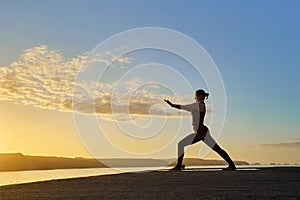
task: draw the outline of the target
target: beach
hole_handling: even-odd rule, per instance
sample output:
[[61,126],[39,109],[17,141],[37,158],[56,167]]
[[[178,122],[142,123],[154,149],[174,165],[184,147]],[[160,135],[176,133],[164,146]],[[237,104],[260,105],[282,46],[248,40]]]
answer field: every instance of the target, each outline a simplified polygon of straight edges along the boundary
[[300,167],[271,167],[255,170],[251,169],[247,170],[228,171],[216,170],[201,170],[173,171],[158,171],[134,173],[128,173],[69,179],[48,181],[32,183],[4,186],[0,187],[0,196],[1,200],[20,199],[48,199],[144,199],[300,199]]

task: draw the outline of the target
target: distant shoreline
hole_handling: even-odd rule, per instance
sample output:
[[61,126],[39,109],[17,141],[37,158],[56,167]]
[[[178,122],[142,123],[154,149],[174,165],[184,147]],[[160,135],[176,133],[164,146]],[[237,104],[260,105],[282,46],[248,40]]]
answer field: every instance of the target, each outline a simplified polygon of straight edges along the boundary
[[[109,159],[101,159],[102,163],[96,159],[76,157],[77,158],[73,158],[46,156],[32,156],[24,155],[20,153],[12,153],[8,154],[0,154],[0,172],[11,171],[17,171],[40,170],[65,169],[95,168],[114,168],[137,167],[160,167],[171,166],[175,164],[175,159],[143,159],[131,158]],[[207,160],[192,158],[186,158],[184,161],[186,165],[193,166],[204,166],[223,165],[227,164],[221,160]],[[238,165],[249,165],[249,163],[245,161],[234,161]]]

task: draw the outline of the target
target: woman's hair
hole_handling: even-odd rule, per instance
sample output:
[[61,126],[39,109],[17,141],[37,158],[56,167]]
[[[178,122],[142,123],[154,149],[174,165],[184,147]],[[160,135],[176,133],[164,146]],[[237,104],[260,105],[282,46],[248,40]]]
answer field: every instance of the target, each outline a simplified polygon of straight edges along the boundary
[[200,89],[196,91],[196,95],[200,96],[204,99],[207,99],[209,95],[209,93],[206,93],[204,90]]

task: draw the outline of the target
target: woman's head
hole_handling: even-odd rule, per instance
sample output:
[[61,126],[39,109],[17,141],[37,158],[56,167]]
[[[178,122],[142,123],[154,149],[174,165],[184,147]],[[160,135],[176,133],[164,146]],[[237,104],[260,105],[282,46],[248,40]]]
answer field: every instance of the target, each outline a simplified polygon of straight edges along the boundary
[[206,93],[204,90],[200,89],[200,90],[195,91],[195,99],[199,102],[200,102],[208,98],[209,94],[210,93]]

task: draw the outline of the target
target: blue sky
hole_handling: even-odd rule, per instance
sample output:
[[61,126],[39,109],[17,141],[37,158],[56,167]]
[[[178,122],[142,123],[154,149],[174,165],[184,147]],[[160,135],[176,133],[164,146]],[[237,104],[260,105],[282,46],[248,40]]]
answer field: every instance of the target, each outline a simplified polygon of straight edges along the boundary
[[59,50],[66,58],[72,58],[90,51],[100,42],[114,34],[133,28],[142,27],[162,27],[172,29],[183,33],[191,37],[203,46],[211,56],[219,68],[225,85],[227,97],[227,114],[225,126],[225,144],[230,144],[230,139],[242,144],[258,144],[288,142],[300,139],[299,113],[300,87],[299,79],[300,65],[299,57],[300,47],[300,15],[299,11],[300,2],[295,0],[283,1],[232,1],[135,1],[131,0],[125,1],[63,1],[59,0],[47,1],[13,1],[2,1],[0,8],[0,22],[1,26],[0,39],[0,66],[9,66],[11,62],[17,60],[24,50],[43,44],[55,50]]

